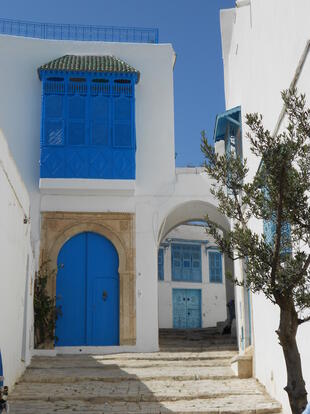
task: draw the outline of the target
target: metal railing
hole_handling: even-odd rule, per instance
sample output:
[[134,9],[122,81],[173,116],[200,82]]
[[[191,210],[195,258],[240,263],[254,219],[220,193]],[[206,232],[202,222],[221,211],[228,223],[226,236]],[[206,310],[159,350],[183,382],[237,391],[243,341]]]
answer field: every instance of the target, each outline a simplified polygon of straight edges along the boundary
[[108,26],[99,26],[87,25],[69,24],[43,23],[15,20],[0,18],[0,34],[44,39],[65,40],[90,41],[123,42],[142,43],[152,43],[157,44],[159,40],[159,36],[158,29],[146,28],[132,28]]

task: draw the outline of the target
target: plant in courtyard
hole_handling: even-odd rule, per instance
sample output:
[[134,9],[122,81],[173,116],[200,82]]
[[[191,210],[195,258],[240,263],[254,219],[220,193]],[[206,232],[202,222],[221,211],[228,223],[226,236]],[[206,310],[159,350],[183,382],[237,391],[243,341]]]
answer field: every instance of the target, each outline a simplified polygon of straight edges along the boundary
[[[207,218],[209,226],[207,230],[215,239],[220,249],[234,260],[243,260],[245,275],[243,283],[235,279],[235,283],[243,285],[255,293],[262,293],[280,309],[280,320],[277,335],[283,350],[287,371],[287,384],[285,388],[288,395],[291,408],[293,414],[302,414],[307,404],[307,394],[302,373],[301,361],[296,339],[297,330],[300,325],[310,320],[309,312],[310,306],[310,245],[310,109],[306,108],[304,95],[299,95],[294,89],[282,92],[286,115],[286,129],[274,137],[263,125],[262,116],[256,113],[245,115],[249,131],[246,136],[250,143],[251,152],[261,159],[261,165],[254,177],[250,176],[246,160],[242,161],[237,154],[218,155],[208,143],[204,131],[202,135],[202,150],[206,159],[205,168],[210,177],[216,180],[211,191],[218,200],[219,210],[233,221],[232,229],[224,234]],[[266,228],[272,229],[270,238],[265,234],[259,234],[252,229],[251,225],[256,219],[263,220]]]
[[34,288],[34,320],[35,342],[35,346],[38,347],[44,345],[46,341],[55,339],[54,330],[55,332],[55,323],[61,312],[60,308],[56,306],[56,300],[48,295],[47,290],[47,285],[50,279],[51,278],[56,275],[56,270],[50,270],[49,261],[43,261],[39,269],[36,273]]

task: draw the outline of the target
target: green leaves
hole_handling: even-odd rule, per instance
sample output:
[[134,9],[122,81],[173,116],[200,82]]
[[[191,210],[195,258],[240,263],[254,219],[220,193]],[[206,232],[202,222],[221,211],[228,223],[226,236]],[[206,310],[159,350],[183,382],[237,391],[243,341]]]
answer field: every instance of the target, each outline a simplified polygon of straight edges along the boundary
[[[256,113],[246,115],[247,133],[244,138],[249,141],[251,152],[261,160],[261,165],[254,177],[250,175],[246,160],[242,160],[237,154],[227,153],[222,155],[216,154],[214,149],[208,142],[203,131],[201,148],[205,156],[205,170],[214,181],[211,192],[218,200],[220,212],[232,219],[233,227],[231,231],[224,234],[207,218],[209,226],[207,230],[215,239],[220,249],[234,260],[242,259],[246,268],[246,284],[254,292],[262,292],[273,302],[283,306],[287,303],[294,303],[297,311],[304,310],[310,306],[310,276],[309,272],[310,260],[309,250],[310,244],[310,209],[309,205],[310,183],[310,110],[305,107],[305,95],[299,95],[295,89],[281,92],[285,107],[284,129],[274,137],[263,125],[263,117]],[[274,232],[273,244],[269,242],[261,232],[263,220],[273,222]],[[283,233],[283,227],[290,225],[289,237]],[[293,254],[285,253],[292,250]]]
[[55,298],[51,298],[47,293],[47,284],[51,282],[51,278],[56,275],[56,271],[49,268],[49,261],[47,260],[42,263],[39,270],[36,274],[34,289],[34,318],[35,340],[36,347],[44,345],[47,340],[55,340],[54,332],[56,319],[61,314],[61,310],[55,306]]

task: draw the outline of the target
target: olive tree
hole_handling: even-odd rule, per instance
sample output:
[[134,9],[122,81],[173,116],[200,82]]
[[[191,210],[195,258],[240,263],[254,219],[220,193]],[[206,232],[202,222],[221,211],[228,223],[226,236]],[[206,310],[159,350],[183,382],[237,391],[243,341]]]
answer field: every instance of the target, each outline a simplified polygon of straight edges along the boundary
[[[201,147],[205,157],[205,169],[209,176],[215,180],[211,191],[218,200],[220,211],[232,220],[232,230],[224,234],[206,217],[209,226],[207,230],[215,239],[221,251],[229,255],[232,260],[243,260],[246,274],[243,282],[235,281],[244,285],[254,293],[263,293],[271,302],[279,307],[280,313],[279,327],[276,332],[284,355],[287,372],[287,384],[285,388],[293,414],[302,414],[307,404],[307,394],[303,377],[301,360],[296,339],[297,331],[300,325],[310,320],[309,310],[310,306],[310,144],[310,110],[306,106],[305,95],[299,95],[295,89],[282,92],[286,115],[286,128],[274,137],[263,125],[263,117],[257,113],[245,115],[248,129],[245,139],[249,140],[251,152],[261,160],[260,167],[254,176],[249,174],[249,168],[246,159],[242,160],[237,154],[228,153],[220,156],[208,142],[204,131],[202,135],[202,143]],[[270,225],[272,230],[271,238],[262,232],[255,231],[256,226],[251,226],[251,221],[255,219]]]

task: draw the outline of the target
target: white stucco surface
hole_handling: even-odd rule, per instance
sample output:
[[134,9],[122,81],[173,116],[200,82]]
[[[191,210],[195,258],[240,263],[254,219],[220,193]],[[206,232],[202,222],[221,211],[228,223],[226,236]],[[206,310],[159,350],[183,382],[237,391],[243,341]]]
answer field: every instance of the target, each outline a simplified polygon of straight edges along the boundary
[[5,385],[11,386],[23,371],[30,358],[30,348],[32,348],[32,293],[34,273],[32,251],[30,241],[30,223],[24,224],[24,216],[29,217],[29,199],[27,191],[19,174],[8,148],[6,140],[0,130],[0,253],[0,261],[1,265],[0,274],[0,324],[1,328],[0,343],[5,381]]
[[[309,17],[310,11],[310,3],[306,0],[293,1],[287,0],[251,0],[248,5],[234,9],[221,11],[222,42],[224,63],[226,104],[227,110],[241,104],[243,119],[243,138],[247,130],[244,120],[245,113],[258,112],[263,114],[265,126],[274,132],[282,109],[281,91],[288,88],[295,79],[300,92],[306,93],[309,103],[310,89],[309,79],[310,73],[310,60],[308,44],[310,37]],[[254,295],[252,299],[254,344],[255,348],[255,375],[265,385],[270,393],[282,402],[285,414],[290,412],[287,395],[283,389],[286,384],[286,372],[282,352],[275,331],[278,327],[279,317],[277,308],[267,301],[263,296]],[[307,386],[308,394],[310,391],[310,349],[309,345],[310,329],[310,324],[299,327],[298,343],[302,359],[304,376]],[[249,150],[249,142],[244,138],[243,143],[244,156],[248,159],[250,174],[254,174],[259,164],[259,160],[253,156]],[[262,225],[254,221],[251,226],[262,232]],[[242,302],[242,294],[238,288],[237,297],[237,303]],[[304,62],[297,71],[300,61]],[[238,268],[235,272],[238,277]]]

